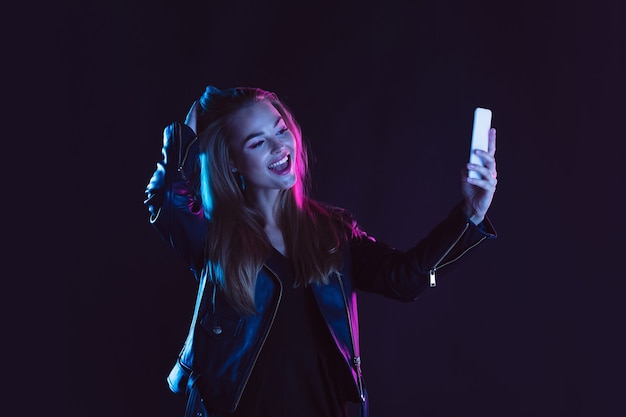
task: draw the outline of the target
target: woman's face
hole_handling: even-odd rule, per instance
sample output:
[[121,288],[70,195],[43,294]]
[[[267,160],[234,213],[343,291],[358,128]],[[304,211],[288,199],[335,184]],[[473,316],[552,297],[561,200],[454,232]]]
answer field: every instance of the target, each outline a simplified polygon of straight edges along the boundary
[[229,148],[231,164],[244,178],[247,191],[273,190],[288,189],[296,183],[296,143],[291,131],[289,131],[281,115],[270,102],[261,102],[242,108],[236,112],[230,122],[232,136]]

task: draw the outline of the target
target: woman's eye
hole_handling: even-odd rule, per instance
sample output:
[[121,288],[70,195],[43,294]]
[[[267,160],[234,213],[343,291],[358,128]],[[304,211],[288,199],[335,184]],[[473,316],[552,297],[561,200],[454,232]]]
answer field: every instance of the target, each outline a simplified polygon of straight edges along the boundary
[[250,145],[250,148],[257,148],[261,146],[264,142],[264,140],[260,140],[260,141],[255,142]]
[[289,130],[287,127],[284,127],[282,128],[278,131],[279,136],[280,135],[281,135],[285,133]]

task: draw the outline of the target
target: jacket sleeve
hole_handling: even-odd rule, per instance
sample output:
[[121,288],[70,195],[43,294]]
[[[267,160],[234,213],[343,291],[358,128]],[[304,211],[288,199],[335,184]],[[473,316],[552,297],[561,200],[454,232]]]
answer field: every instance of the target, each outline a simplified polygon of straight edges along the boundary
[[199,193],[198,140],[192,129],[186,125],[179,123],[172,123],[165,128],[163,135],[162,159],[157,162],[157,166],[146,188],[146,198],[144,202],[150,213],[150,222],[159,234],[173,249],[192,270],[196,275],[202,269],[204,245],[208,224],[203,212],[201,199]]
[[468,251],[485,240],[496,238],[496,231],[487,217],[480,225],[475,225],[463,214],[460,203],[451,212],[448,217],[434,228],[412,248],[406,251],[401,251],[383,243],[378,242],[364,233],[353,234],[350,247],[354,278],[357,288],[365,291],[378,293],[388,297],[404,301],[413,301],[428,286],[435,286],[436,276],[442,271],[446,271]]

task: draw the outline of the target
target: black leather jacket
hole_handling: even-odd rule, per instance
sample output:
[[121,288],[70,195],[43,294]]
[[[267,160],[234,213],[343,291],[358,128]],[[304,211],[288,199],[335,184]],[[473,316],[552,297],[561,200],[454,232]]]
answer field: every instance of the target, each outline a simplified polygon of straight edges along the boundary
[[[199,289],[191,327],[182,351],[168,378],[171,390],[177,393],[190,393],[189,389],[196,389],[207,408],[227,412],[235,410],[272,324],[281,299],[282,289],[280,278],[265,264],[258,275],[255,297],[258,314],[242,317],[229,306],[213,283],[203,275],[203,250],[210,223],[204,216],[199,198],[196,192],[197,162],[197,139],[193,131],[185,124],[173,123],[164,129],[163,156],[148,186],[146,203],[151,213],[150,221],[159,233],[189,266],[199,283]],[[372,292],[403,301],[413,301],[424,288],[434,285],[436,272],[459,259],[466,252],[486,239],[495,237],[495,232],[488,219],[477,227],[463,215],[459,205],[437,226],[413,248],[407,251],[400,251],[377,241],[355,228],[351,239],[342,248],[344,255],[343,270],[330,277],[329,285],[311,286],[321,313],[354,381],[352,400],[366,403],[366,393],[361,376],[356,289]]]

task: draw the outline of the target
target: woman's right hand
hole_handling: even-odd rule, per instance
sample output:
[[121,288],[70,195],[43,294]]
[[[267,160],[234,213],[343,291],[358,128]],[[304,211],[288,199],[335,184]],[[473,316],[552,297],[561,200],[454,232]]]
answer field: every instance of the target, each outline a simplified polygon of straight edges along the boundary
[[185,120],[185,124],[189,126],[193,130],[196,135],[198,134],[197,129],[197,121],[200,115],[201,107],[199,101],[194,101],[187,115]]

